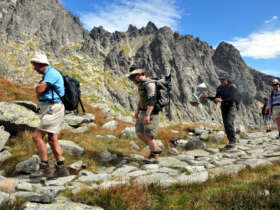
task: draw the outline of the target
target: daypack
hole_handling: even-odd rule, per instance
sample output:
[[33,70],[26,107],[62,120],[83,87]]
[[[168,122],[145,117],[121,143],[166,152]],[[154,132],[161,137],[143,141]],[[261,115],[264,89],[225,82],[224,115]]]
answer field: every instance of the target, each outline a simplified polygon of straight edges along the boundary
[[79,81],[76,79],[68,75],[64,75],[59,71],[62,76],[64,81],[65,95],[62,97],[61,97],[56,89],[51,86],[52,88],[57,94],[59,96],[65,107],[65,110],[72,111],[77,111],[78,113],[78,106],[80,102],[80,104],[84,113],[85,111],[85,110],[80,97],[81,96],[80,85]]
[[162,110],[165,106],[170,105],[171,87],[171,73],[169,76],[165,76],[164,78],[153,78],[148,82],[155,82],[156,86],[156,109],[160,110],[158,111],[162,111]]

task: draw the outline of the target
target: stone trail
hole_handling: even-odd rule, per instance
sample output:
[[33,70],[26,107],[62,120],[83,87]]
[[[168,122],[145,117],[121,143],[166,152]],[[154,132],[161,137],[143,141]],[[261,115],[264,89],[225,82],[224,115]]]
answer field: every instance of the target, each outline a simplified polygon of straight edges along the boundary
[[80,170],[77,176],[73,175],[49,181],[44,180],[40,182],[35,182],[29,179],[27,175],[22,175],[12,178],[0,177],[0,189],[4,192],[0,192],[0,203],[8,199],[13,199],[16,197],[23,197],[28,201],[25,205],[25,209],[74,209],[78,206],[81,209],[100,209],[102,208],[88,206],[81,204],[70,202],[67,198],[59,196],[60,192],[66,189],[70,190],[75,194],[84,188],[95,189],[99,187],[104,188],[108,188],[116,185],[125,184],[129,185],[131,181],[146,184],[157,183],[164,187],[166,187],[176,183],[185,184],[197,182],[204,182],[210,178],[222,174],[230,174],[237,173],[241,170],[247,167],[253,168],[258,166],[271,164],[275,161],[280,160],[280,139],[277,139],[278,133],[276,132],[266,133],[258,132],[248,134],[246,139],[240,139],[235,149],[221,153],[218,148],[208,148],[185,151],[177,155],[160,157],[158,164],[142,164],[144,157],[140,155],[133,154],[129,157],[125,157],[117,166],[100,168],[98,172],[94,173],[84,169],[82,169],[83,163],[79,161],[71,165],[72,170]]

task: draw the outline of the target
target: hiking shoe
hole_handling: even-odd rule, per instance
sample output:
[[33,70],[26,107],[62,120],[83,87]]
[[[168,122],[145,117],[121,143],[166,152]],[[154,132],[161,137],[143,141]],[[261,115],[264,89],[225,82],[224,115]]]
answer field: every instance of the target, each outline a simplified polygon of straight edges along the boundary
[[148,159],[158,158],[160,156],[158,155],[162,153],[162,151],[160,150],[158,151],[151,151],[149,157],[148,155]]
[[31,179],[38,178],[47,177],[47,178],[51,176],[51,174],[52,174],[48,164],[40,164],[40,166],[39,170],[31,174],[30,174],[29,178],[33,178]]
[[229,143],[231,144],[228,144],[223,148],[220,149],[220,151],[227,151],[235,148],[235,144],[233,143]]
[[57,165],[54,167],[56,167],[55,171],[52,175],[47,178],[50,179],[55,179],[61,177],[69,176],[70,175],[68,171],[65,167],[64,165]]

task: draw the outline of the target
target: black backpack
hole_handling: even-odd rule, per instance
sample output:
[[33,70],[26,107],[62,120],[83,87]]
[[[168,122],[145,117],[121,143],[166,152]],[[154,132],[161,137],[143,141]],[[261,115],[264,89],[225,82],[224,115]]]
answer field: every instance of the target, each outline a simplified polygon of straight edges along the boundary
[[71,111],[77,111],[78,113],[78,106],[80,102],[80,104],[84,113],[85,111],[85,110],[80,97],[81,97],[80,84],[78,80],[68,75],[64,75],[59,71],[62,76],[64,81],[65,95],[62,97],[61,97],[56,89],[52,86],[51,86],[53,91],[54,90],[60,98],[64,105],[66,110]]

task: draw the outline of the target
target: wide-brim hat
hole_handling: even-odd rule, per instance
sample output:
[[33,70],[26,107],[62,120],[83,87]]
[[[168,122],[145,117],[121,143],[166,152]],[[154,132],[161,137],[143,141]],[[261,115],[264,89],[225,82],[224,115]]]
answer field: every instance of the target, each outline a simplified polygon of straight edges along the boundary
[[272,85],[280,85],[280,83],[278,79],[273,79],[272,81]]
[[126,77],[128,77],[128,78],[132,76],[133,75],[142,73],[146,73],[144,72],[146,71],[140,68],[138,69],[136,69],[132,71],[127,74],[126,73]]
[[37,54],[29,61],[32,63],[46,64],[49,65],[49,62],[46,55],[44,54]]

